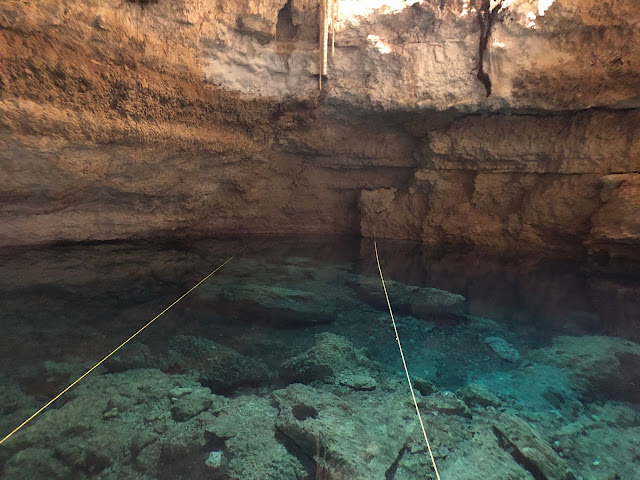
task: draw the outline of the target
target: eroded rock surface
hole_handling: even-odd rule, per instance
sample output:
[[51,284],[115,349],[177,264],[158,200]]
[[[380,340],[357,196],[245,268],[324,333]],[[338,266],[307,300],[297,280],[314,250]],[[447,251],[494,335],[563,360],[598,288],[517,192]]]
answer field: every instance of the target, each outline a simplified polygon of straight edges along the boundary
[[318,3],[307,1],[203,2],[195,0],[138,3],[113,0],[95,3],[47,0],[35,3],[3,2],[0,12],[0,156],[2,199],[0,245],[131,238],[290,233],[352,234],[420,240],[429,243],[473,244],[508,250],[558,250],[636,256],[640,242],[637,217],[639,156],[639,6],[632,0],[618,1],[605,7],[599,1],[556,0],[541,14],[533,0],[514,0],[495,23],[483,64],[493,83],[490,98],[477,78],[478,18],[462,0],[406,2],[396,9],[383,9],[380,1],[356,15],[346,7],[337,21],[336,46],[321,93],[317,90],[318,54]]

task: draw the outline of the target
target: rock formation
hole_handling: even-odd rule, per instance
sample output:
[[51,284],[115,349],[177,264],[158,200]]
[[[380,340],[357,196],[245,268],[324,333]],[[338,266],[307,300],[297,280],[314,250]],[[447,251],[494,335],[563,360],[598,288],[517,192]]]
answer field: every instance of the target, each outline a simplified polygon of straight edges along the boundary
[[411,2],[343,1],[337,23],[335,54],[329,57],[328,75],[318,91],[318,2],[305,0],[257,0],[237,2],[190,0],[148,2],[44,0],[39,2],[4,1],[0,7],[0,245],[148,237],[298,233],[374,235],[435,243],[474,244],[509,250],[557,250],[637,257],[640,243],[640,86],[640,6],[633,0],[602,4],[599,0],[514,0],[503,7],[493,25],[483,65],[493,84],[491,97],[476,77],[479,27],[474,2],[456,0]]

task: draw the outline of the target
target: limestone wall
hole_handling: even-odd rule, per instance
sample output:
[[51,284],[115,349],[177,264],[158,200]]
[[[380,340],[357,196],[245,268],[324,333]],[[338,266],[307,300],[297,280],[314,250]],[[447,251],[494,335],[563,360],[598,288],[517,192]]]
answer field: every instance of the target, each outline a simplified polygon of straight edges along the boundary
[[602,1],[555,0],[541,17],[535,0],[516,0],[497,18],[483,65],[494,84],[490,98],[476,76],[479,28],[472,1],[427,1],[404,8],[368,10],[366,16],[347,16],[361,2],[344,0],[336,35],[336,50],[321,92],[317,87],[317,3],[307,0],[163,1],[145,6],[122,0],[44,0],[37,2],[4,1],[0,8],[0,245],[161,236],[240,235],[251,233],[346,233],[416,239],[430,243],[477,244],[505,249],[587,251],[636,256],[640,242],[640,151],[639,142],[640,7],[634,0]]

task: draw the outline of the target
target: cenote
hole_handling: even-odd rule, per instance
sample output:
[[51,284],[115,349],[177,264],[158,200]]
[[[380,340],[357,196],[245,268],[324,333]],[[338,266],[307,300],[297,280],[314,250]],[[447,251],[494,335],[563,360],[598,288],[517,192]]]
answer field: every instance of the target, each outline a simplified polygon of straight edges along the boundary
[[[1,318],[2,433],[12,429],[241,247],[247,248],[2,446],[3,478],[290,478],[432,478],[431,462],[419,429],[369,239],[317,237],[253,238],[242,241],[223,240],[182,243],[111,243],[3,250],[0,271]],[[448,251],[411,242],[380,240],[379,247],[385,278],[418,403],[440,472],[450,478],[606,478],[637,478],[638,472],[640,350],[637,318],[640,281],[637,265],[560,260],[533,256],[503,256],[473,249]]]
[[640,480],[640,0],[0,0],[0,480]]

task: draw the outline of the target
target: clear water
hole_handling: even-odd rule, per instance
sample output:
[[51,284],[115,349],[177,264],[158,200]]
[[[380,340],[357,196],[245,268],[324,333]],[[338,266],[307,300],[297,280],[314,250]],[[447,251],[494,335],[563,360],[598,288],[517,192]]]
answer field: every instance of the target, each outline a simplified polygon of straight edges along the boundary
[[[0,447],[1,478],[386,479],[435,478],[413,407],[377,272],[371,240],[302,238],[298,239],[252,239],[241,254]],[[640,473],[640,265],[626,263],[605,265],[531,257],[506,258],[475,251],[450,253],[406,242],[380,241],[379,249],[400,336],[437,465],[443,479],[524,479],[565,478],[638,480]],[[2,437],[242,246],[238,241],[210,241],[186,244],[102,244],[0,250],[0,433]]]

